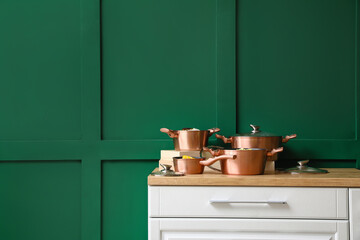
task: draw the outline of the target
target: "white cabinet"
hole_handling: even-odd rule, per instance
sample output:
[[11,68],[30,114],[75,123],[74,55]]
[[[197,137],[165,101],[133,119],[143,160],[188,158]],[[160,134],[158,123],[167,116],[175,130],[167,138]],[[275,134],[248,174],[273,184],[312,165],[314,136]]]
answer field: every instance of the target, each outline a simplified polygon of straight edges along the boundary
[[[149,240],[350,240],[360,240],[360,230],[355,226],[360,226],[360,191],[356,189],[338,188],[309,188],[287,187],[225,187],[165,186],[149,186]],[[349,228],[349,211],[354,211],[358,214],[350,213],[350,219],[351,239]],[[349,192],[350,194],[350,207],[349,204]]]
[[350,239],[353,240],[360,240],[360,189],[354,188],[353,188],[349,190],[349,202],[350,222]]

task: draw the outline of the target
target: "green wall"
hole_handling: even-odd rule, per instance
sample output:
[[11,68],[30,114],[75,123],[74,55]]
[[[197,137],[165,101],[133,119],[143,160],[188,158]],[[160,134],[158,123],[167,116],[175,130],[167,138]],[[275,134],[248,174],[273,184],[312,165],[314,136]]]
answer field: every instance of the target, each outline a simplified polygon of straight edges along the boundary
[[[36,240],[59,239],[84,240],[147,239],[147,191],[146,176],[157,164],[161,149],[172,149],[172,142],[165,134],[158,132],[161,127],[176,129],[188,126],[202,128],[220,127],[225,135],[248,131],[248,123],[260,124],[263,130],[283,134],[297,133],[300,137],[288,144],[279,164],[294,164],[287,159],[311,158],[315,166],[342,167],[355,167],[355,159],[360,159],[358,136],[358,92],[358,0],[150,0],[54,0],[0,1],[0,24],[2,31],[0,42],[0,107],[2,115],[0,119],[0,238],[5,240],[32,239]],[[220,143],[212,137],[211,143]]]
[[[333,159],[359,159],[360,153],[358,122],[358,92],[358,1],[352,0],[270,0],[239,0],[237,6],[237,132],[249,131],[249,123],[255,122],[265,130],[284,135],[298,133],[297,139],[286,144],[287,148],[282,158]],[[316,161],[323,166],[328,166],[328,162]],[[343,166],[344,161],[337,161],[339,166]]]

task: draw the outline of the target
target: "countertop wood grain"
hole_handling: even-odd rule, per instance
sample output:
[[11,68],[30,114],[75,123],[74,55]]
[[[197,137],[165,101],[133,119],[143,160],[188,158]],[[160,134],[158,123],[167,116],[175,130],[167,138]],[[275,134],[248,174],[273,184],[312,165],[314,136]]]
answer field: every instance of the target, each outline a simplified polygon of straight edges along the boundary
[[329,168],[327,174],[292,174],[279,172],[274,174],[257,175],[249,176],[244,176],[224,175],[219,173],[209,172],[202,174],[189,175],[178,177],[159,177],[148,175],[148,185],[155,186],[260,186],[267,186],[298,187],[360,187],[360,170],[352,168]]

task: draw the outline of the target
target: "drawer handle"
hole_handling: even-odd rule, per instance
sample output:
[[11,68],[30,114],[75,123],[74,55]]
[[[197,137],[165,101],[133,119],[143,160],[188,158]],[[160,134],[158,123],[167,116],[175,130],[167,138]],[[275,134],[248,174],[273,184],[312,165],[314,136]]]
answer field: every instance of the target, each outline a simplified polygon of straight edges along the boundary
[[243,201],[227,200],[211,200],[208,202],[212,204],[215,203],[236,203],[253,204],[287,204],[287,202],[285,201],[269,201],[271,200],[267,201]]

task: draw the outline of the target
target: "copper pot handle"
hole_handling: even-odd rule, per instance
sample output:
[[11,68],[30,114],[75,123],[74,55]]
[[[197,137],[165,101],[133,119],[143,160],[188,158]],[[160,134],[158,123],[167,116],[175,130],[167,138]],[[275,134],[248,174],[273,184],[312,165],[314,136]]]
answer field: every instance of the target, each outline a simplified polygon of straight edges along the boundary
[[178,136],[178,131],[174,130],[172,130],[165,128],[161,128],[160,131],[164,133],[167,133],[168,134],[170,138],[177,138]]
[[211,165],[217,161],[220,160],[227,159],[231,158],[229,159],[234,159],[238,156],[236,155],[223,155],[216,157],[207,159],[207,160],[200,161],[199,163],[202,165],[207,166]]
[[209,133],[208,135],[209,137],[213,135],[211,134],[213,134],[220,131],[220,129],[218,128],[210,128],[212,129],[208,129]]
[[203,149],[201,150],[208,152],[213,156],[218,156],[220,153],[220,149],[219,149],[215,151],[212,149],[207,147],[203,147]]
[[268,158],[269,157],[273,156],[279,152],[282,152],[283,151],[283,147],[278,147],[280,148],[276,148],[268,152],[267,153]]
[[282,143],[287,143],[289,140],[297,137],[297,134],[291,134],[293,135],[289,135],[282,138]]
[[222,135],[216,134],[215,136],[217,137],[215,138],[222,139],[224,143],[232,143],[232,137],[228,138],[226,138],[226,137]]

